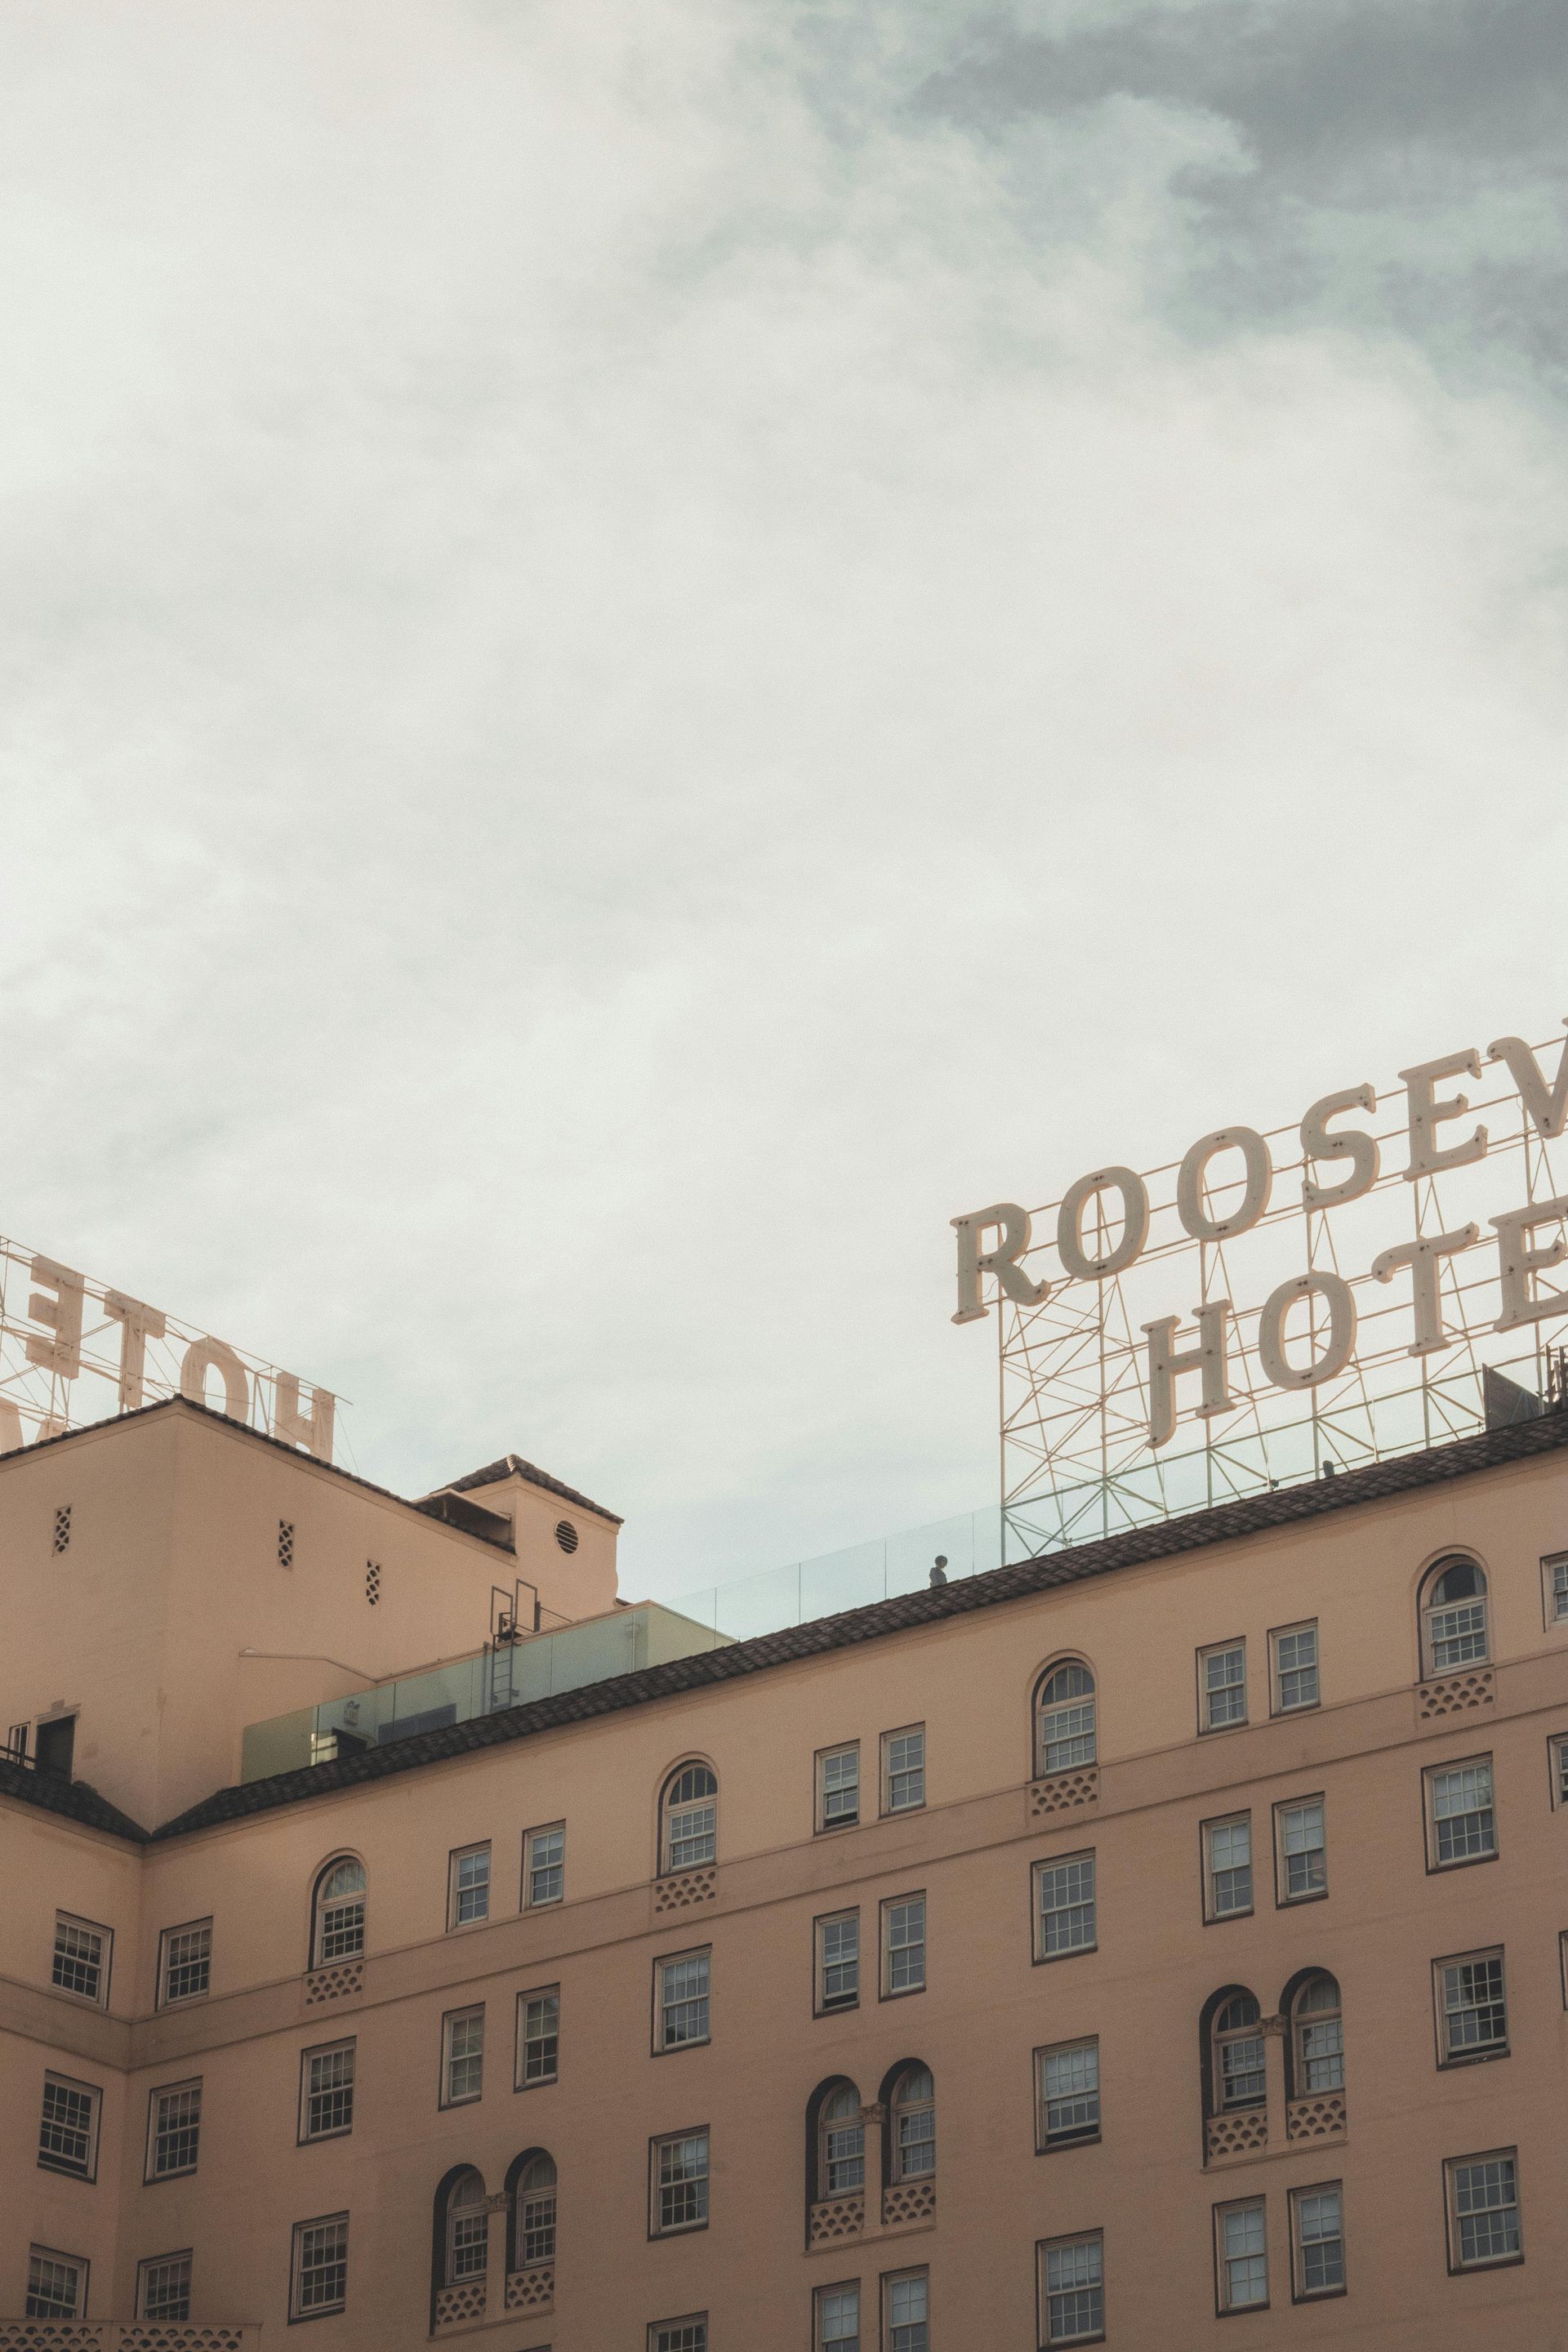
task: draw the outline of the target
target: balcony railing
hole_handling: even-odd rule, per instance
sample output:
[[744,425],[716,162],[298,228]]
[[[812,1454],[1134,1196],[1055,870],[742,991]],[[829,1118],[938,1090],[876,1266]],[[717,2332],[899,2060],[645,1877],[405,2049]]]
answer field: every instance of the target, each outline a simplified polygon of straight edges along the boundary
[[144,2320],[130,2321],[16,2318],[0,2320],[0,2352],[259,2352],[260,2326]]

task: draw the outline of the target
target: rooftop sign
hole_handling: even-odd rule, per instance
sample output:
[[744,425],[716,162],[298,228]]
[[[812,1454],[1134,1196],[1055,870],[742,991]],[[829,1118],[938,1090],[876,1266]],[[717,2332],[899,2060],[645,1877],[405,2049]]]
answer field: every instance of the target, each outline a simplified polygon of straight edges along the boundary
[[53,1259],[0,1236],[0,1453],[179,1393],[330,1462],[332,1456],[335,1397],[319,1386],[310,1390],[308,1406],[300,1379]]
[[[1400,1072],[1397,1089],[1356,1084],[1322,1097],[1289,1128],[1220,1128],[1196,1139],[1179,1160],[1142,1173],[1119,1163],[1085,1173],[1042,1210],[1004,1201],[956,1218],[959,1324],[998,1312],[1002,1364],[1004,1507],[1032,1540],[1111,1528],[1163,1509],[1465,1433],[1506,1409],[1530,1412],[1553,1385],[1543,1329],[1568,1314],[1568,1293],[1546,1279],[1568,1252],[1568,1044],[1507,1037],[1444,1054]],[[1202,1483],[1166,1471],[1184,1428],[1203,1457]]]

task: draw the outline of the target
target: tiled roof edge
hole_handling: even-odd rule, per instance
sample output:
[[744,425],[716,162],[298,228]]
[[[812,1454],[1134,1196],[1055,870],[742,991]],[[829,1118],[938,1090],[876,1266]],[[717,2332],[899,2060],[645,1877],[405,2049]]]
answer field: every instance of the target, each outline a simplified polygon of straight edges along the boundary
[[1130,1566],[1142,1565],[1553,1452],[1568,1446],[1568,1411],[1287,1488],[1273,1490],[1124,1531],[1115,1536],[862,1607],[426,1733],[356,1756],[221,1790],[153,1832],[155,1841],[190,1833],[518,1739],[1031,1595]]
[[490,1465],[450,1481],[432,1493],[451,1492],[463,1493],[484,1486],[501,1482],[505,1477],[515,1475],[561,1498],[587,1510],[616,1528],[625,1524],[623,1518],[525,1459],[510,1453]]
[[87,1782],[39,1771],[0,1758],[0,1796],[15,1797],[20,1802],[140,1845],[149,1842],[149,1832],[103,1798]]

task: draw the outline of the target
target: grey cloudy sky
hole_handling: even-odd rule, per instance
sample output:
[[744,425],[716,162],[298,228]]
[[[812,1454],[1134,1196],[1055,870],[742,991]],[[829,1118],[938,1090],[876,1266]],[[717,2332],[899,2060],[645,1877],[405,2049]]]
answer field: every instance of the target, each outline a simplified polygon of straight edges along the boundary
[[951,1327],[949,1216],[1001,1195],[1039,1200],[1106,1158],[1153,1162],[1224,1120],[1284,1120],[1324,1090],[1564,1013],[1563,20],[1545,0],[878,6],[739,0],[0,0],[0,573],[5,1229],[346,1392],[359,1466],[410,1492],[516,1447],[627,1514],[627,1583],[671,1591],[992,1500],[996,1464],[992,1328]]

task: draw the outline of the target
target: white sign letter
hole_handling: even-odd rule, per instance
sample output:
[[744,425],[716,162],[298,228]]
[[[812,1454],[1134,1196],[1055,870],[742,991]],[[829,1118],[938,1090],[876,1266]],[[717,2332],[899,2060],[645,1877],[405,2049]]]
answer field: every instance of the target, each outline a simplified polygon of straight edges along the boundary
[[29,1270],[34,1280],[43,1283],[57,1295],[53,1297],[34,1293],[27,1301],[28,1318],[50,1328],[57,1336],[48,1339],[29,1336],[25,1342],[27,1360],[71,1381],[79,1373],[83,1308],[84,1277],[43,1255],[34,1255]]
[[1500,1276],[1503,1311],[1492,1328],[1501,1333],[1568,1311],[1568,1294],[1552,1291],[1541,1297],[1532,1296],[1533,1276],[1539,1272],[1560,1264],[1568,1253],[1568,1241],[1561,1234],[1545,1248],[1532,1249],[1526,1245],[1525,1235],[1537,1226],[1568,1217],[1568,1196],[1562,1196],[1489,1220],[1499,1234]]
[[244,1366],[231,1349],[209,1337],[191,1342],[182,1360],[179,1392],[189,1401],[205,1406],[205,1376],[210,1370],[218,1370],[225,1391],[225,1411],[229,1418],[243,1423],[248,1422],[249,1396],[247,1377]]
[[[994,1273],[1003,1291],[1020,1305],[1039,1305],[1048,1294],[1049,1283],[1034,1283],[1016,1263],[1030,1246],[1031,1224],[1028,1213],[1016,1203],[996,1203],[984,1211],[950,1220],[958,1235],[958,1310],[951,1319],[957,1324],[983,1318],[990,1312],[981,1298],[982,1276]],[[1001,1238],[995,1248],[983,1253],[979,1245],[984,1232],[1000,1227]]]
[[1430,1235],[1385,1250],[1375,1258],[1370,1270],[1373,1277],[1384,1284],[1391,1281],[1395,1272],[1408,1267],[1412,1277],[1415,1339],[1407,1352],[1417,1357],[1453,1344],[1444,1327],[1440,1292],[1441,1260],[1472,1246],[1479,1238],[1479,1227],[1472,1223],[1452,1232]]
[[123,1326],[118,1397],[121,1411],[136,1410],[142,1402],[146,1339],[164,1337],[166,1326],[163,1313],[114,1290],[104,1293],[105,1314]]
[[1543,1140],[1560,1137],[1568,1119],[1568,1040],[1560,1055],[1557,1075],[1549,1095],[1532,1049],[1520,1037],[1507,1036],[1494,1041],[1488,1049],[1489,1061],[1505,1061],[1524,1105]]
[[[1273,1172],[1265,1138],[1248,1127],[1214,1132],[1197,1141],[1186,1153],[1178,1173],[1177,1203],[1182,1223],[1192,1237],[1205,1241],[1220,1241],[1248,1230],[1258,1223],[1268,1207]],[[1205,1178],[1208,1162],[1221,1150],[1232,1148],[1241,1150],[1246,1165],[1246,1192],[1240,1206],[1224,1218],[1211,1218],[1207,1210]]]
[[1375,1138],[1358,1129],[1339,1133],[1330,1131],[1327,1121],[1352,1108],[1375,1112],[1377,1097],[1369,1083],[1321,1098],[1304,1116],[1300,1131],[1304,1161],[1347,1158],[1353,1163],[1350,1171],[1338,1184],[1322,1186],[1310,1177],[1303,1178],[1302,1201],[1308,1209],[1333,1207],[1361,1197],[1374,1186],[1380,1171],[1380,1149]]
[[[1269,1382],[1284,1390],[1307,1390],[1334,1377],[1344,1370],[1354,1350],[1357,1319],[1353,1296],[1347,1283],[1337,1274],[1322,1271],[1291,1278],[1279,1286],[1269,1296],[1260,1312],[1258,1339],[1258,1356]],[[1321,1352],[1306,1367],[1298,1370],[1289,1364],[1284,1351],[1284,1324],[1292,1304],[1313,1296],[1322,1298],[1329,1314],[1329,1332]]]
[[1174,1349],[1178,1318],[1170,1316],[1142,1327],[1149,1338],[1150,1444],[1155,1449],[1168,1441],[1175,1426],[1174,1379],[1194,1370],[1202,1374],[1202,1402],[1196,1412],[1205,1419],[1234,1409],[1235,1402],[1228,1390],[1226,1350],[1231,1301],[1216,1299],[1194,1310],[1199,1333],[1197,1345],[1179,1354]]
[[1460,1116],[1468,1108],[1468,1097],[1462,1094],[1438,1101],[1433,1096],[1435,1081],[1462,1074],[1480,1077],[1479,1057],[1475,1049],[1468,1049],[1398,1073],[1407,1087],[1410,1163],[1405,1172],[1407,1181],[1474,1162],[1487,1152],[1487,1129],[1479,1127],[1463,1142],[1442,1146],[1435,1139],[1437,1127]]
[[[1137,1258],[1146,1243],[1150,1221],[1150,1202],[1144,1181],[1131,1170],[1118,1165],[1080,1178],[1069,1188],[1058,1209],[1057,1242],[1058,1257],[1066,1275],[1079,1281],[1104,1279],[1122,1271]],[[1089,1256],[1084,1248],[1082,1231],[1084,1211],[1092,1198],[1112,1187],[1121,1193],[1122,1234],[1118,1244],[1102,1256]]]
[[289,1373],[279,1372],[274,1382],[274,1411],[272,1434],[285,1444],[305,1447],[318,1459],[331,1461],[335,1399],[332,1393],[319,1387],[313,1388],[310,1414],[301,1413],[299,1379]]

